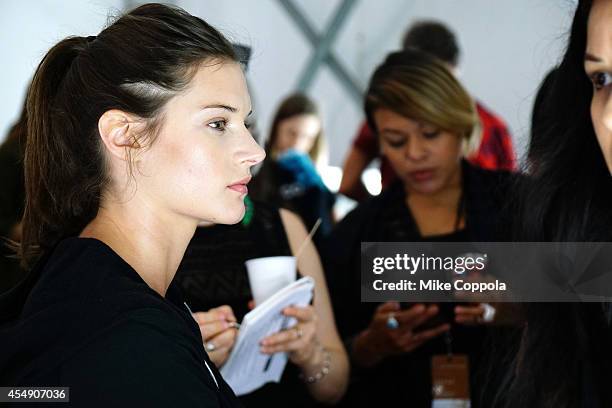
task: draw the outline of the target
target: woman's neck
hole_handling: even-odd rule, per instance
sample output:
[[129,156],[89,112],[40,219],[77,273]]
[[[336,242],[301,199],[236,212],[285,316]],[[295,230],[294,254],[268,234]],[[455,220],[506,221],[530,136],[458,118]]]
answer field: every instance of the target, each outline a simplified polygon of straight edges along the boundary
[[96,217],[82,232],[79,236],[89,238],[95,238],[105,243],[133,268],[150,287],[162,296],[164,296],[184,255],[185,250],[195,231],[197,221],[145,205],[136,198],[127,203],[118,201],[106,202],[100,209]]

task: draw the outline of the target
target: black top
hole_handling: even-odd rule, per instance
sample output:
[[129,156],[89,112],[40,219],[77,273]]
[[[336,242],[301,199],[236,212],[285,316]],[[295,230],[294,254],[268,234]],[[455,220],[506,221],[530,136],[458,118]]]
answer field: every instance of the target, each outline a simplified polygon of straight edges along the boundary
[[[342,220],[327,241],[323,258],[336,318],[341,336],[350,347],[351,339],[368,326],[379,303],[361,303],[360,294],[360,242],[476,241],[504,241],[498,227],[510,178],[508,173],[486,171],[463,162],[463,192],[466,218],[465,229],[446,235],[422,238],[409,209],[405,203],[406,194],[401,183],[397,182],[378,196],[372,198],[360,205]],[[371,369],[364,369],[354,366],[352,380],[345,398],[344,406],[390,406],[431,407],[431,377],[430,365],[432,355],[447,353],[444,335],[429,341],[412,352],[387,358]],[[480,393],[479,382],[476,377],[482,354],[485,330],[477,327],[453,326],[451,331],[453,340],[453,352],[469,354],[472,380],[472,407],[477,407]]]
[[[248,311],[248,301],[252,299],[246,268],[244,264],[246,260],[262,257],[291,255],[288,239],[277,207],[270,206],[260,202],[247,200],[248,215],[244,219],[251,218],[247,225],[220,225],[198,228],[186,251],[185,256],[176,274],[175,281],[193,311],[204,311],[223,305],[231,306],[239,322]],[[251,393],[239,398],[246,407],[307,407],[312,405],[313,401],[303,383],[298,378],[298,369],[289,362],[279,383],[270,383]]]
[[51,254],[41,261],[21,284],[0,299],[0,386],[70,386],[70,403],[58,406],[93,407],[170,407],[237,407],[241,405],[205,353],[197,324],[183,306],[179,307],[152,290],[132,268],[110,248],[96,239],[68,238],[60,243]]

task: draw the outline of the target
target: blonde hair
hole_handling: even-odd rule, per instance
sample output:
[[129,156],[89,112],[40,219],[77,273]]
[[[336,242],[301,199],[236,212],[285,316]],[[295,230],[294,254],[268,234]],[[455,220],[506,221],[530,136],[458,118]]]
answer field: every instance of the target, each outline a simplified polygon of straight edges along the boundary
[[373,114],[377,109],[387,109],[408,118],[435,126],[441,129],[459,135],[463,140],[463,154],[467,157],[477,150],[480,144],[482,133],[475,102],[443,63],[430,55],[414,50],[405,50],[390,54],[382,65],[378,67],[372,77],[365,98],[365,110],[369,125],[376,130]]

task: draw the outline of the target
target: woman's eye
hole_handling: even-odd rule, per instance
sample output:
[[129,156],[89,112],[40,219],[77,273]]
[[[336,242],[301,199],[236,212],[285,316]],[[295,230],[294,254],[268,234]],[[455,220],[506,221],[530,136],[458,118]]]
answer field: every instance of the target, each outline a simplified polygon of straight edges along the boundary
[[611,83],[612,79],[612,76],[608,73],[601,72],[597,72],[591,76],[591,80],[595,89],[599,90],[607,86]]
[[211,122],[207,125],[217,131],[223,131],[225,130],[227,125],[227,121],[225,120],[218,120]]
[[405,143],[405,140],[399,140],[395,141],[387,140],[388,145],[393,148],[398,148],[402,147]]
[[439,129],[434,131],[425,131],[423,132],[423,136],[428,139],[432,139],[437,137],[440,133]]

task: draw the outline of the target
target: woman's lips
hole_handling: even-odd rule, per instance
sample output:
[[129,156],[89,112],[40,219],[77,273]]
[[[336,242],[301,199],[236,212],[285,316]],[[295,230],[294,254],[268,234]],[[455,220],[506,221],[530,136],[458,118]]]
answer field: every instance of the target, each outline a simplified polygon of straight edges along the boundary
[[422,170],[410,172],[409,175],[410,178],[417,182],[423,182],[428,181],[432,179],[434,175],[434,170],[432,169],[428,169],[426,170]]
[[248,189],[247,185],[243,184],[234,184],[227,187],[242,194],[246,194],[248,193]]
[[228,188],[238,192],[242,194],[246,194],[248,193],[248,189],[247,185],[251,178],[249,175],[248,177],[247,177],[228,186]]

